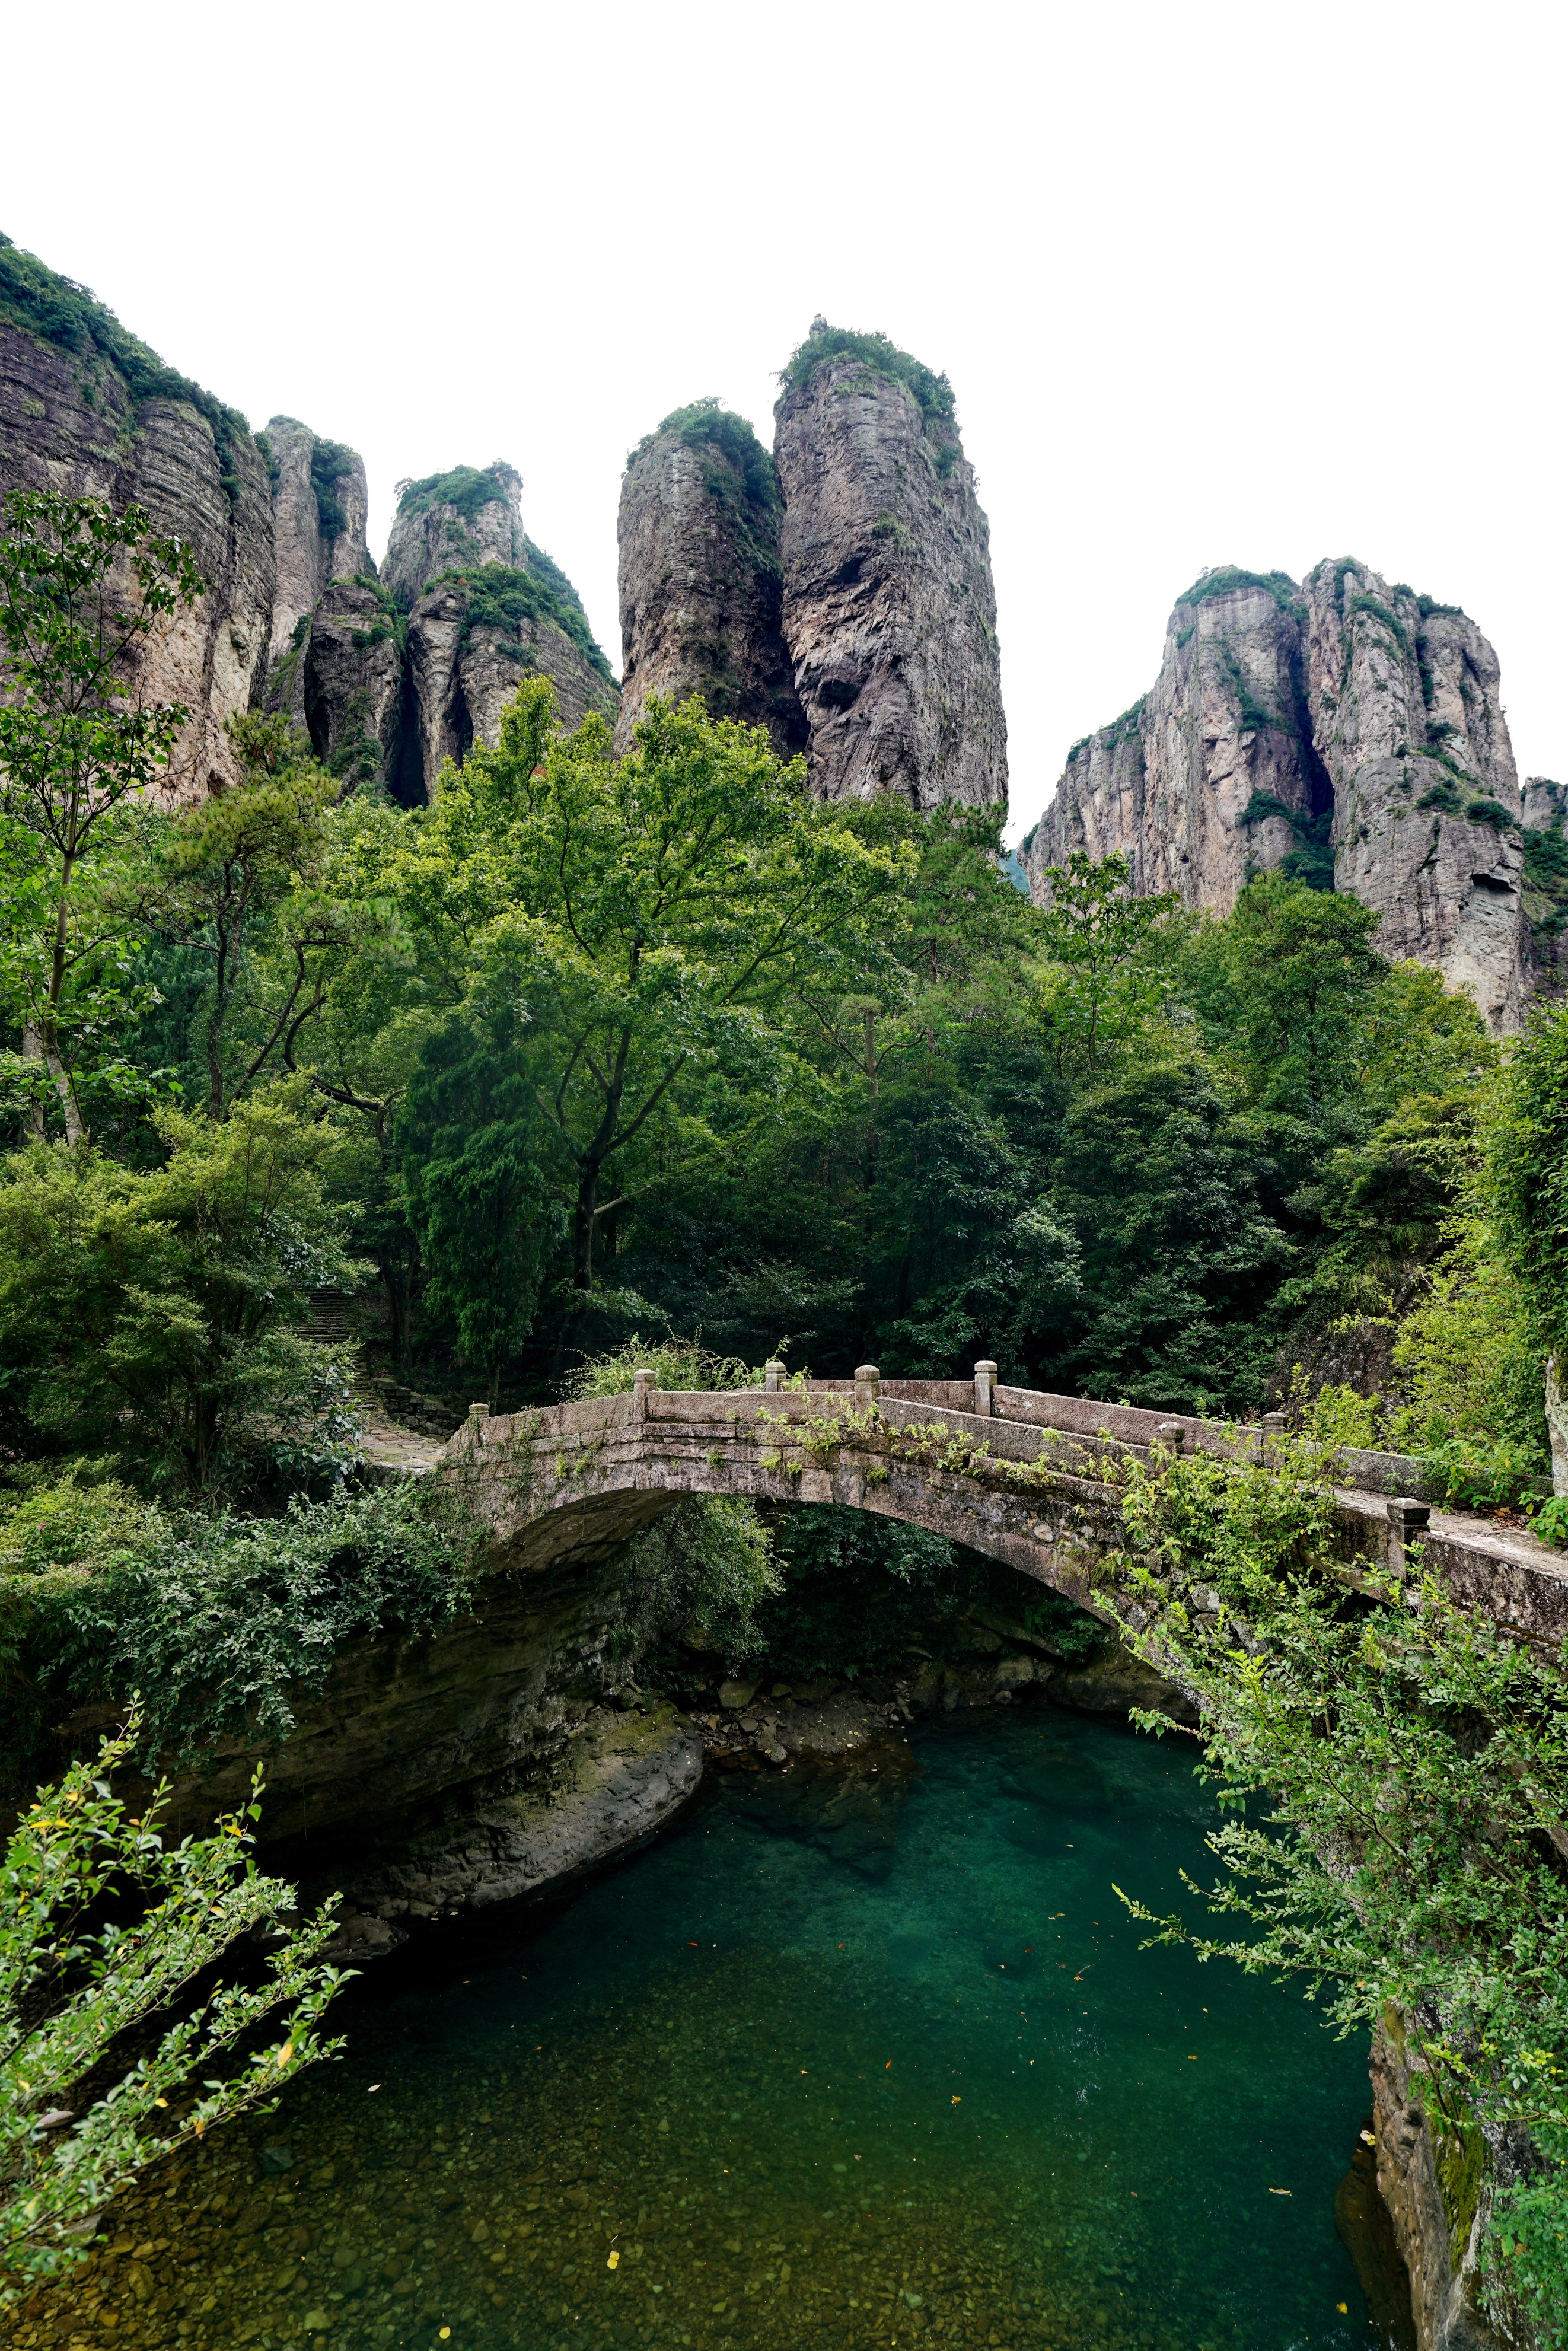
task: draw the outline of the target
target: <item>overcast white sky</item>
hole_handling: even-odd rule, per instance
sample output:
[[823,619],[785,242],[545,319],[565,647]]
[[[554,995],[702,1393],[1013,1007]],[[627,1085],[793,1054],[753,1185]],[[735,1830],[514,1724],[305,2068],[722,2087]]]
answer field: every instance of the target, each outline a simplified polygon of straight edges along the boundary
[[278,0],[263,11],[89,4],[9,15],[0,228],[94,290],[165,358],[261,423],[282,410],[364,454],[379,554],[397,478],[505,455],[523,472],[526,527],[574,579],[617,665],[615,509],[626,449],[674,406],[713,392],[770,437],[776,372],[819,308],[835,323],[880,329],[951,377],[992,532],[1010,741],[1014,840],[1051,796],[1069,742],[1116,715],[1154,680],[1170,603],[1205,565],[1290,569],[1344,552],[1471,611],[1497,645],[1521,771],[1568,775],[1563,660],[1563,8],[1375,0],[1147,5],[397,5]]

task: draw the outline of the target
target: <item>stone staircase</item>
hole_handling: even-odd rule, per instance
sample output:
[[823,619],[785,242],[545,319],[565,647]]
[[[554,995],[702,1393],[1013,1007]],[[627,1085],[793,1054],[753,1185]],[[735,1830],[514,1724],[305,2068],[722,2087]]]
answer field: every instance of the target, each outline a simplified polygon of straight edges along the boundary
[[365,1346],[366,1325],[373,1318],[358,1301],[340,1292],[320,1290],[312,1293],[310,1316],[301,1327],[302,1336],[348,1356],[353,1390],[371,1426],[386,1422],[443,1445],[466,1416],[467,1403],[415,1390],[371,1367]]

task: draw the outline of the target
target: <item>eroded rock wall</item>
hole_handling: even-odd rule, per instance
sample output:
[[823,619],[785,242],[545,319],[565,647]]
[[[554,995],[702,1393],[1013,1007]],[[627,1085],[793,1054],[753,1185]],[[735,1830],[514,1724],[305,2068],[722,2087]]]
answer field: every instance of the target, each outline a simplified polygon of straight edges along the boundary
[[1171,613],[1160,674],[1152,691],[1112,725],[1073,747],[1054,801],[1022,848],[1022,859],[1037,902],[1043,898],[1045,870],[1080,850],[1099,860],[1113,851],[1128,854],[1137,893],[1175,892],[1187,905],[1227,912],[1250,872],[1278,865],[1297,849],[1329,793],[1310,745],[1300,611],[1269,583],[1246,582],[1225,593],[1182,601]]
[[951,414],[927,413],[905,383],[846,352],[821,359],[801,381],[789,383],[777,409],[776,458],[784,506],[782,627],[810,734],[809,768],[812,791],[831,800],[895,790],[923,810],[945,800],[1002,807],[1007,798],[1007,755],[988,527]]
[[[267,1786],[262,1826],[267,1865],[314,1890],[342,1888],[354,1944],[374,1949],[408,1920],[507,1901],[599,1865],[664,1823],[696,1787],[702,1750],[688,1724],[635,1687],[635,1659],[660,1620],[632,1564],[606,1559],[606,1543],[538,1571],[490,1575],[475,1592],[470,1615],[426,1638],[389,1634],[342,1650],[320,1695],[298,1705],[295,1729],[266,1757]],[[174,1834],[203,1827],[242,1797],[258,1753],[249,1741],[224,1741],[207,1771],[177,1775],[168,1826]]]
[[[357,454],[319,439],[309,427],[292,418],[276,415],[267,425],[264,439],[270,456],[277,582],[273,611],[271,653],[275,664],[289,653],[301,620],[312,613],[329,582],[376,574],[367,545],[368,489],[363,464]],[[302,708],[303,679],[296,669],[298,699]],[[324,486],[319,495],[318,473]]]
[[221,453],[209,418],[187,400],[165,397],[136,398],[112,360],[100,352],[62,349],[0,312],[0,493],[25,486],[145,506],[155,533],[179,536],[191,545],[206,585],[194,608],[167,616],[138,648],[129,690],[141,699],[182,702],[192,713],[169,765],[163,796],[172,801],[191,799],[236,778],[237,768],[223,728],[226,717],[251,705],[264,676],[270,643],[276,572],[268,475],[261,453],[244,430],[235,432]]
[[622,643],[622,703],[614,740],[618,753],[630,749],[636,720],[653,695],[675,705],[696,694],[714,716],[767,727],[779,756],[789,758],[805,747],[808,733],[781,626],[780,506],[773,461],[742,421],[700,410],[670,419],[631,455],[622,483],[618,522],[620,611]]
[[1307,578],[1309,687],[1315,743],[1333,782],[1334,882],[1380,914],[1377,943],[1384,953],[1436,965],[1449,985],[1469,988],[1493,1029],[1507,1032],[1521,1026],[1529,997],[1529,934],[1523,908],[1522,799],[1500,694],[1500,668],[1494,650],[1468,616],[1389,585],[1363,565],[1342,561],[1319,565]]
[[1379,949],[1436,966],[1448,985],[1469,989],[1494,1030],[1517,1029],[1529,999],[1531,947],[1523,901],[1522,800],[1500,699],[1498,657],[1474,622],[1346,559],[1321,564],[1299,585],[1285,575],[1207,574],[1173,611],[1156,684],[1124,718],[1073,748],[1053,801],[1019,851],[1037,903],[1046,894],[1046,871],[1075,851],[1126,852],[1139,893],[1172,889],[1187,904],[1224,914],[1250,874],[1278,865],[1354,895],[1379,914]]

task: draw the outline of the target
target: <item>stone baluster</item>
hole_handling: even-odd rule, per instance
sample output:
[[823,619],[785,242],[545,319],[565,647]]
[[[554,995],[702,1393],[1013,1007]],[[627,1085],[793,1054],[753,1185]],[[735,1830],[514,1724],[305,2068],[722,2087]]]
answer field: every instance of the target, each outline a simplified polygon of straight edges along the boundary
[[467,1429],[476,1447],[482,1445],[486,1441],[486,1425],[490,1416],[490,1410],[486,1402],[471,1402],[467,1417]]
[[863,1364],[856,1367],[854,1374],[854,1400],[857,1412],[867,1415],[877,1408],[880,1391],[880,1372],[876,1365]]
[[782,1360],[774,1358],[768,1361],[764,1368],[764,1391],[769,1393],[776,1393],[781,1388],[786,1374],[786,1365]]
[[1177,1420],[1170,1420],[1159,1424],[1155,1433],[1160,1443],[1169,1452],[1178,1457],[1184,1452],[1187,1433],[1185,1424]]
[[990,1359],[977,1361],[974,1369],[974,1411],[978,1416],[989,1418],[995,1412],[995,1395],[998,1380],[998,1364]]
[[655,1371],[651,1368],[637,1368],[633,1375],[633,1418],[640,1423],[648,1417],[650,1397],[657,1385]]
[[1258,1457],[1259,1460],[1265,1463],[1277,1457],[1285,1438],[1286,1427],[1285,1416],[1278,1411],[1265,1413],[1262,1416],[1260,1433]]
[[1412,1541],[1418,1541],[1429,1523],[1430,1507],[1412,1498],[1402,1497],[1389,1499],[1385,1506],[1388,1523],[1387,1562],[1391,1573],[1404,1583],[1409,1579],[1408,1547]]

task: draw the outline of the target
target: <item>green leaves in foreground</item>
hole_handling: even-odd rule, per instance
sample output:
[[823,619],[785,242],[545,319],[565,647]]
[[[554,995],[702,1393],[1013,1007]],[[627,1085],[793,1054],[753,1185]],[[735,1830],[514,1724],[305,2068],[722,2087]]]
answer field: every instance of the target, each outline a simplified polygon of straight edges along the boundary
[[[271,2099],[303,2067],[334,2053],[341,2043],[321,2039],[319,2020],[345,1976],[319,1957],[335,1927],[335,1897],[306,1923],[284,1927],[297,1905],[293,1887],[259,1874],[251,1856],[261,1776],[246,1808],[219,1821],[214,1834],[166,1846],[157,1823],[167,1792],[162,1784],[137,1817],[111,1792],[112,1775],[131,1762],[140,1727],[137,1718],[25,1811],[0,1866],[0,2306],[83,2255],[100,2206],[141,2168],[181,2143]],[[222,1980],[210,1972],[241,1938],[256,1932],[268,1939],[270,1956]]]
[[1185,1942],[1202,1959],[1228,1957],[1251,1973],[1299,1977],[1343,2034],[1363,2026],[1401,2036],[1437,2133],[1457,2145],[1473,2129],[1525,2125],[1543,2158],[1526,2231],[1516,2189],[1498,2196],[1490,2243],[1508,2234],[1510,2289],[1537,2304],[1557,2345],[1568,2301],[1568,1697],[1558,1665],[1455,1605],[1433,1573],[1406,1585],[1375,1573],[1354,1592],[1338,1562],[1333,1498],[1313,1455],[1291,1447],[1268,1468],[1197,1457],[1124,1465],[1122,1502],[1132,1551],[1124,1626],[1141,1654],[1195,1692],[1202,1708],[1203,1772],[1234,1816],[1208,1842],[1222,1874],[1206,1889],[1186,1881],[1227,1928],[1214,1936],[1122,1896],[1161,1942]]

